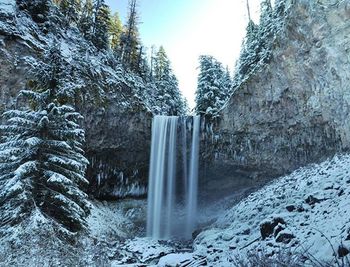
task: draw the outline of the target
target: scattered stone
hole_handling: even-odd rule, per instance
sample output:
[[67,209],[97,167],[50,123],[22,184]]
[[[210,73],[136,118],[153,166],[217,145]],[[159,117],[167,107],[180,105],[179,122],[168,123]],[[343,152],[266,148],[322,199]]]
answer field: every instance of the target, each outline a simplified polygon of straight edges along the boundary
[[350,253],[349,249],[342,245],[340,246],[339,246],[338,250],[338,254],[339,258],[345,257],[346,256]]
[[279,233],[276,238],[276,242],[281,243],[287,244],[294,238],[296,237],[291,233],[289,231],[285,231],[285,230],[280,232]]
[[289,205],[287,206],[286,207],[287,211],[292,212],[297,208],[293,205]]
[[334,188],[334,185],[330,183],[327,183],[326,185],[325,183],[324,190],[330,190]]
[[319,199],[311,195],[309,196],[305,199],[305,202],[311,206],[311,205],[315,205],[316,203],[320,203],[322,200]]
[[241,234],[244,235],[249,235],[251,232],[249,228],[248,228],[244,230],[243,230]]
[[299,205],[297,209],[298,212],[304,212],[305,210],[305,208],[301,205]]
[[279,223],[274,229],[274,234],[273,232],[274,237],[278,237],[276,236],[283,230],[285,230],[285,226]]
[[274,232],[275,227],[279,224],[283,224],[284,225],[286,224],[284,220],[283,219],[278,217],[273,219],[272,222],[270,221],[263,222],[260,226],[260,232],[263,240],[264,239],[265,239],[273,234]]
[[345,239],[346,241],[350,241],[350,229],[348,229],[347,236]]

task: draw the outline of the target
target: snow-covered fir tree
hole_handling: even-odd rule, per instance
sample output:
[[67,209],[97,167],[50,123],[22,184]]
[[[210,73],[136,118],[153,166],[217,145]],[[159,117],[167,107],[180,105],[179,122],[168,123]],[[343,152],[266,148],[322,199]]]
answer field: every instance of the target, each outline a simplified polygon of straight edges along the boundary
[[213,116],[216,114],[223,105],[227,97],[228,91],[227,78],[227,74],[224,69],[221,63],[217,61],[214,57],[206,55],[202,55],[199,59],[200,64],[196,94],[196,105],[195,110],[197,114],[207,114]]
[[[72,232],[78,231],[85,228],[85,219],[89,213],[90,205],[85,194],[81,189],[89,183],[84,177],[88,162],[83,155],[84,130],[78,125],[82,117],[72,106],[60,104],[58,94],[62,90],[59,85],[63,70],[59,65],[49,65],[61,58],[56,46],[47,55],[43,70],[35,72],[37,76],[46,73],[41,79],[31,83],[33,89],[23,90],[20,94],[27,102],[30,108],[18,110],[11,110],[4,113],[5,123],[0,127],[2,143],[0,145],[0,185],[2,189],[0,193],[0,225],[20,223],[32,214],[39,212],[45,217],[52,218],[52,222]],[[48,72],[47,66],[53,66]]]
[[120,53],[120,40],[123,30],[123,26],[119,15],[118,12],[115,12],[110,21],[109,31],[111,42],[111,49],[116,52],[117,55],[121,54]]
[[255,24],[251,19],[248,23],[246,30],[246,36],[243,42],[241,51],[240,55],[236,69],[236,73],[235,82],[237,84],[243,80],[246,74],[248,74],[256,65],[259,61],[259,50],[258,52],[259,44],[259,26]]
[[92,39],[93,33],[93,22],[94,24],[93,15],[93,4],[92,0],[85,0],[84,5],[83,3],[81,15],[78,24],[78,26],[85,39],[90,40]]
[[185,105],[179,88],[177,79],[172,70],[170,60],[169,60],[164,48],[161,46],[158,51],[154,60],[154,81],[157,89],[156,96],[156,101],[159,108],[159,113],[167,115],[179,115],[184,114],[185,110]]
[[69,23],[75,22],[76,23],[78,22],[81,10],[81,0],[61,0],[59,4],[60,9],[63,14]]
[[139,16],[137,6],[137,0],[129,0],[128,9],[128,16],[126,24],[124,26],[124,30],[121,36],[120,43],[121,59],[123,66],[137,73],[140,59],[140,52],[141,44],[139,36],[139,31],[138,27],[139,21]]
[[[262,64],[267,63],[271,57],[272,46],[275,35],[279,28],[278,10],[273,10],[271,0],[263,0],[261,3],[261,9],[259,26],[250,19],[247,26],[245,39],[244,39],[239,59],[236,65],[236,69],[234,79],[234,87],[238,86],[246,77]],[[280,7],[280,3],[276,8]]]
[[93,28],[93,34],[92,41],[96,48],[100,49],[101,50],[105,49],[104,50],[108,49],[109,45],[109,30],[111,17],[110,12],[111,14],[108,4],[107,6],[104,0],[96,0],[94,8],[95,12]]

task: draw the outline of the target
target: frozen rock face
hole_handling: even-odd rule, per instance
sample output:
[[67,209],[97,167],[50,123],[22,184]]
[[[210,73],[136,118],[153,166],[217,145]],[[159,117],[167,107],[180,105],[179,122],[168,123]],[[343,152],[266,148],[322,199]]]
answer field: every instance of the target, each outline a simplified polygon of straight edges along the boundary
[[122,108],[110,97],[106,108],[99,108],[93,107],[84,108],[84,113],[86,129],[87,155],[90,160],[90,164],[88,174],[90,181],[91,190],[97,197],[105,199],[124,197],[139,197],[145,195],[147,186],[150,144],[151,134],[151,126],[152,114],[139,102],[134,102],[131,107]]
[[[19,107],[24,105],[17,97],[19,90],[24,89],[30,77],[29,70],[39,61],[54,39],[58,39],[61,45],[62,55],[68,64],[76,65],[76,69],[81,70],[83,65],[77,59],[81,59],[86,68],[82,70],[72,82],[87,89],[81,98],[76,104],[76,108],[84,115],[84,127],[86,131],[86,151],[90,164],[87,174],[90,184],[89,192],[98,197],[107,199],[131,196],[140,196],[145,194],[148,175],[148,166],[152,115],[128,83],[133,77],[128,77],[120,68],[109,65],[107,56],[94,50],[81,36],[75,28],[65,29],[53,7],[47,22],[38,25],[26,14],[16,9],[16,4],[14,0],[0,2],[0,113],[10,108]],[[97,97],[93,90],[100,93]]]
[[[350,122],[349,118],[350,96],[349,70],[350,62],[350,30],[348,23],[350,16],[350,5],[348,1],[285,1],[286,9],[281,29],[274,42],[271,60],[259,68],[238,87],[221,113],[221,117],[213,131],[218,134],[215,138],[214,145],[209,147],[215,151],[208,154],[214,155],[213,168],[224,170],[233,170],[237,173],[249,173],[249,177],[271,177],[283,174],[311,162],[316,162],[339,151],[348,150],[350,143]],[[234,175],[229,173],[225,177]]]

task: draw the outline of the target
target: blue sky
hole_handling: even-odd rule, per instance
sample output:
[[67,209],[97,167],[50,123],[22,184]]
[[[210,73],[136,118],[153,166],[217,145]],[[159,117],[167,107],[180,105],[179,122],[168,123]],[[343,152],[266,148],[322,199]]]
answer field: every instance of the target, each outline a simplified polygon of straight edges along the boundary
[[[205,54],[209,54],[215,57],[226,66],[233,70],[235,62],[239,54],[241,44],[244,37],[247,21],[246,0],[139,0],[139,10],[141,19],[140,30],[141,38],[145,46],[157,45],[158,46],[163,45],[172,63],[173,69],[179,81],[180,89],[188,100],[191,107],[194,107],[194,96],[197,84],[198,66],[198,56]],[[112,12],[118,11],[124,23],[127,13],[128,0],[106,0],[106,2],[111,8]],[[261,0],[249,0],[254,21],[257,21],[259,16],[258,12]]]

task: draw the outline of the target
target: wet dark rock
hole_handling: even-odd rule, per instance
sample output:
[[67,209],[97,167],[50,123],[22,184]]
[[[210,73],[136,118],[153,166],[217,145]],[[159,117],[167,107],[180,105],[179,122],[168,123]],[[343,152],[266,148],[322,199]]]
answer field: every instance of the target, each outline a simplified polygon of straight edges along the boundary
[[291,233],[287,232],[285,232],[281,231],[277,236],[276,238],[276,242],[280,243],[284,243],[287,244],[294,238],[296,237]]
[[340,189],[338,193],[338,195],[339,197],[343,195],[344,193],[344,189]]
[[285,226],[279,223],[274,229],[273,235],[275,236],[273,237],[277,237],[277,236],[281,231],[285,230]]
[[340,258],[345,257],[350,253],[349,249],[342,245],[338,247],[338,255]]
[[280,225],[284,225],[286,224],[284,220],[283,219],[278,217],[279,218],[275,218],[271,221],[267,221],[261,224],[260,227],[260,231],[262,239],[266,239],[268,237],[272,236],[274,232],[276,226]]
[[287,211],[291,212],[295,210],[297,208],[293,205],[289,205],[287,206],[286,207]]
[[297,209],[298,212],[304,212],[305,210],[303,206],[301,205],[299,205]]
[[346,238],[345,239],[346,241],[350,241],[350,229],[348,229]]
[[311,206],[316,204],[322,202],[323,200],[317,198],[311,195],[309,196],[305,199],[305,202]]

